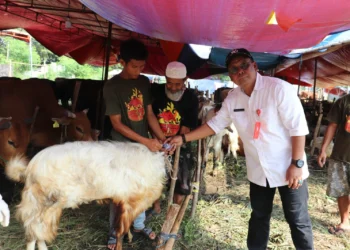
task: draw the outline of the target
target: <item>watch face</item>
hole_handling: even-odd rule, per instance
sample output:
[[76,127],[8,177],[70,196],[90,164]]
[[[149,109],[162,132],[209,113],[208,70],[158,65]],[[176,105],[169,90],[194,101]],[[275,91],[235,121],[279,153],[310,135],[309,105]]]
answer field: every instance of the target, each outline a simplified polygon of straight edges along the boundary
[[303,168],[304,163],[305,162],[301,160],[297,160],[296,163],[297,167],[301,168],[302,166]]

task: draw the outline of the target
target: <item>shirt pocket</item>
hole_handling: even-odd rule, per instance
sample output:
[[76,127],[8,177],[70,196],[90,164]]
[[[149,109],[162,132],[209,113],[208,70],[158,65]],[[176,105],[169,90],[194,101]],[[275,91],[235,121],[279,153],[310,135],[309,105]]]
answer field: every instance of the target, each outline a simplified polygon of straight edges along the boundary
[[234,125],[238,131],[239,133],[248,129],[249,119],[249,115],[248,117],[247,111],[242,111],[244,112],[232,112],[231,117],[232,121]]

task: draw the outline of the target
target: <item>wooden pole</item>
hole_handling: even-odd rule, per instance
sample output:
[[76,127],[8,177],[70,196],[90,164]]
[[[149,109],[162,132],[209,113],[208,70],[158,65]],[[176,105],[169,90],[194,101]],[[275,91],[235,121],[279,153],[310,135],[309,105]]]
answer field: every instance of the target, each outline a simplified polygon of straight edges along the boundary
[[37,116],[38,113],[40,108],[38,107],[40,106],[36,106],[35,110],[34,111],[33,117],[32,118],[32,122],[30,128],[29,133],[28,137],[29,135],[29,142],[31,138],[31,136],[32,134],[34,129],[35,123]]
[[171,182],[169,194],[168,201],[168,207],[170,207],[173,203],[173,199],[175,187],[176,181],[177,179],[178,169],[180,154],[181,147],[177,147],[175,154],[175,157],[173,166],[171,174],[170,173],[171,178]]
[[[183,202],[177,216],[173,226],[170,233],[173,234],[177,235],[179,229],[183,218],[189,202],[191,195],[188,195]],[[167,242],[165,246],[165,250],[172,250],[175,240],[174,238],[170,238]]]
[[109,65],[110,53],[111,47],[112,31],[112,27],[113,23],[111,22],[109,22],[108,29],[108,36],[106,42],[105,61],[106,59],[105,64],[104,80],[107,81],[108,79]]
[[192,192],[194,193],[193,198],[191,212],[191,218],[194,218],[195,213],[198,200],[199,192],[200,188],[201,174],[201,165],[202,161],[201,152],[201,144],[202,140],[200,138],[198,141],[197,160],[198,158],[197,162],[196,175],[195,182],[192,183],[192,188],[193,186]]
[[317,70],[317,56],[315,59],[314,75],[314,79],[313,94],[314,99],[313,101],[313,105],[315,109],[316,105],[316,86]]
[[302,60],[302,54],[300,59],[299,66],[299,72],[298,81],[298,85],[297,94],[299,98],[300,89],[301,75]]
[[75,112],[78,99],[81,85],[82,82],[80,81],[76,81],[74,91],[72,103],[72,107],[71,111],[74,113]]
[[[96,108],[97,109],[96,114],[96,121],[95,125],[97,122],[101,125],[100,126],[101,139],[104,139],[104,135],[105,109],[105,104],[103,100],[103,91],[101,90],[99,94],[98,100],[98,104]],[[113,23],[109,21],[108,30],[108,36],[106,41],[105,60],[105,65],[104,78],[103,76],[104,83],[108,80],[108,76],[110,60],[111,47],[112,33],[112,29]],[[103,89],[103,85],[102,87],[101,89]]]
[[322,119],[323,115],[322,106],[322,102],[320,105],[319,115],[316,127],[314,133],[313,137],[313,141],[310,153],[311,155],[311,157],[314,153],[316,142],[317,135],[318,135],[321,124]]
[[158,250],[164,250],[165,248],[166,238],[165,240],[162,236],[162,234],[167,235],[170,233],[176,219],[181,206],[177,204],[172,204],[168,209],[165,221],[162,227],[160,236],[159,237],[158,235],[157,242]]

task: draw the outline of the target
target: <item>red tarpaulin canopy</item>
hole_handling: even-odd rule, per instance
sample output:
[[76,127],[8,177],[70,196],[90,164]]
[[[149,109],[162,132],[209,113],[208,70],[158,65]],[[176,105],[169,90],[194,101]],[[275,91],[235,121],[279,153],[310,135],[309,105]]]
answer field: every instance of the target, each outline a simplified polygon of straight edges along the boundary
[[[159,39],[187,43],[201,44],[224,48],[234,48],[243,47],[256,52],[269,52],[286,53],[292,49],[309,47],[318,43],[329,33],[350,28],[350,1],[346,0],[331,1],[327,0],[310,1],[270,0],[259,1],[253,0],[176,0],[172,1],[156,0],[140,0],[136,1],[124,0],[81,0],[85,5],[103,17],[124,28]],[[278,25],[267,25],[268,19],[274,12]]]
[[[208,0],[204,1],[194,0],[190,1],[186,0],[167,1],[161,0],[139,0],[135,1],[125,0],[59,0],[55,1],[39,0],[0,0],[0,13],[1,19],[0,30],[15,28],[23,28],[42,44],[57,55],[68,55],[81,64],[103,65],[105,60],[105,46],[108,34],[108,20],[114,23],[111,34],[112,40],[112,53],[110,57],[111,64],[115,63],[121,41],[134,37],[142,40],[148,47],[151,53],[145,72],[164,75],[164,69],[169,60],[175,60],[181,53],[180,48],[189,43],[201,44],[225,48],[245,47],[256,52],[272,52],[280,54],[286,54],[292,49],[313,46],[330,33],[350,28],[350,0],[339,0],[335,2],[323,0],[313,1],[284,1],[268,0],[262,1],[244,0]],[[197,78],[204,77],[215,72],[219,73],[223,70],[197,58],[197,70],[191,73]],[[273,12],[279,25],[267,25],[268,20]],[[164,40],[173,41],[170,47],[165,45]]]
[[[306,54],[300,59],[291,59],[286,61],[277,67],[276,72],[276,76],[285,76],[294,81],[298,81],[299,73],[299,67],[300,69],[300,75],[303,82],[313,85],[315,72],[315,60],[317,57],[317,69],[316,86],[324,88],[333,88],[336,86],[350,86],[350,44],[342,47],[336,47],[322,53],[310,53]],[[302,60],[301,68],[300,65],[300,60]]]

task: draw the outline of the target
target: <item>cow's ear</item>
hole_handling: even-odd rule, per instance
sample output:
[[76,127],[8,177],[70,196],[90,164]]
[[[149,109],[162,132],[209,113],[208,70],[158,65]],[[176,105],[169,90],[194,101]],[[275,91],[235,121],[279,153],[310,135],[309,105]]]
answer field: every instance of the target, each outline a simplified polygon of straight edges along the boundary
[[56,123],[63,125],[69,125],[71,123],[72,119],[72,118],[63,117],[61,118],[52,118],[50,119]]
[[85,109],[81,112],[84,112],[86,115],[88,113],[89,109]]
[[24,118],[24,123],[27,125],[31,125],[33,122],[33,118],[26,118],[25,120]]
[[0,117],[0,122],[5,120],[9,121],[12,120],[12,117]]
[[4,130],[9,129],[12,125],[11,121],[7,120],[2,119],[4,120],[0,120],[0,130]]

